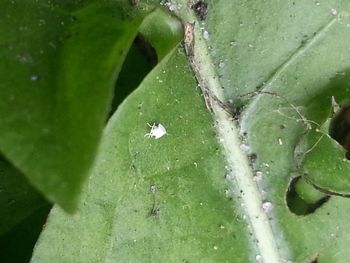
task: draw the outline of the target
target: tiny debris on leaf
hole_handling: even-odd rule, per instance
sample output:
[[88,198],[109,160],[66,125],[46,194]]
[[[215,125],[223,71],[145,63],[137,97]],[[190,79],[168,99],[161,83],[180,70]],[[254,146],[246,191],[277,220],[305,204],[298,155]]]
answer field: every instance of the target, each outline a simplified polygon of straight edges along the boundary
[[167,134],[167,132],[165,128],[161,123],[157,124],[153,123],[151,126],[148,122],[147,125],[151,128],[150,132],[145,134],[145,137],[158,139],[162,137]]
[[192,5],[191,7],[199,18],[203,21],[204,19],[205,21],[208,11],[208,4],[206,2],[202,1],[198,1],[198,2]]

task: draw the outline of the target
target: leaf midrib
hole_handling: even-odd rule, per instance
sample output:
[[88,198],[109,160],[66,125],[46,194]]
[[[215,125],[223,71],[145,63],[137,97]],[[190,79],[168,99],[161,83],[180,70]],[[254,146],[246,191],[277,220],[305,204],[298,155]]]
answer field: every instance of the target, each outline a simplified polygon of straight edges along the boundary
[[201,87],[208,89],[208,101],[212,109],[213,118],[216,124],[216,129],[224,150],[226,162],[229,164],[231,175],[228,180],[233,187],[243,190],[242,199],[244,205],[247,218],[251,225],[259,252],[264,262],[277,263],[281,261],[281,257],[279,254],[276,240],[273,233],[272,227],[269,222],[267,215],[262,207],[263,202],[262,196],[258,189],[257,185],[253,179],[253,174],[246,154],[239,148],[242,143],[239,133],[239,130],[231,115],[222,107],[221,101],[225,101],[224,95],[221,88],[222,86],[208,50],[208,46],[202,36],[202,32],[198,25],[199,23],[186,0],[179,0],[179,5],[183,7],[175,13],[181,18],[184,23],[191,23],[195,22],[194,33],[194,43],[193,56],[188,60]]

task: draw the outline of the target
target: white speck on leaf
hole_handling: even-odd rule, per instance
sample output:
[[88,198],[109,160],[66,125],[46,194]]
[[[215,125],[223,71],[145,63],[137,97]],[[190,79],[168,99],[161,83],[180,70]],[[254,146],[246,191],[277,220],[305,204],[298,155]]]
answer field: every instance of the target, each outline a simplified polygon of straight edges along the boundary
[[167,132],[165,128],[161,123],[157,124],[153,123],[151,126],[148,122],[147,125],[151,128],[149,133],[147,133],[146,132],[145,137],[151,138],[158,139],[162,137],[167,134]]
[[39,76],[37,75],[31,75],[30,79],[31,81],[35,81],[39,80]]
[[157,192],[157,188],[156,185],[151,185],[150,190],[152,193],[156,193]]
[[272,210],[273,206],[271,202],[265,202],[262,204],[262,208],[263,208],[265,212],[268,212]]
[[281,138],[278,138],[278,141],[279,145],[283,145],[283,142]]
[[206,41],[207,40],[209,39],[209,35],[208,31],[204,30],[206,31],[203,31],[203,37]]

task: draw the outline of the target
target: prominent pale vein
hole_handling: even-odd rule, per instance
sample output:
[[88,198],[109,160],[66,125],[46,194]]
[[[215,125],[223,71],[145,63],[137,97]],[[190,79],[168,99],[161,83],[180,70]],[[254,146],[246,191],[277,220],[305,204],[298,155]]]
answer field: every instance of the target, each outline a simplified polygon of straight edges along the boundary
[[[254,232],[254,236],[257,240],[257,245],[260,255],[265,263],[277,263],[282,261],[279,255],[275,238],[266,214],[262,208],[262,198],[254,179],[246,154],[239,149],[241,143],[237,127],[231,116],[224,110],[218,101],[225,101],[220,82],[207,48],[207,46],[197,22],[194,31],[194,47],[192,56],[190,62],[202,89],[207,89],[208,93],[208,99],[213,111],[213,116],[217,124],[217,132],[222,142],[228,164],[232,170],[232,184],[236,185],[243,191],[242,198],[248,219]],[[183,8],[179,10],[178,14],[185,22],[191,23],[197,20],[189,9],[185,0],[182,1]]]

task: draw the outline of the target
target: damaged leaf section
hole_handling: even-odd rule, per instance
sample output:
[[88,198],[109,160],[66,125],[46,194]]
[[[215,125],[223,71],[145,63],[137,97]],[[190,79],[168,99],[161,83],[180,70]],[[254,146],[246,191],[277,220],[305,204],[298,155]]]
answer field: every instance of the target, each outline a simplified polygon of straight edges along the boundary
[[297,215],[307,215],[314,212],[319,208],[326,202],[329,200],[330,196],[327,195],[319,191],[301,177],[300,176],[292,179],[288,188],[286,196],[286,201],[287,205],[291,212]]
[[306,135],[301,141],[299,145],[302,149],[303,155],[299,165],[301,175],[316,188],[327,194],[343,196],[347,197],[350,193],[350,163],[348,157],[348,150],[350,146],[349,139],[350,121],[349,106],[347,103],[349,94],[349,75],[346,71],[341,74],[338,74],[330,80],[329,84],[325,87],[324,92],[309,102],[308,119],[311,119],[311,127]]

